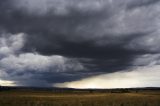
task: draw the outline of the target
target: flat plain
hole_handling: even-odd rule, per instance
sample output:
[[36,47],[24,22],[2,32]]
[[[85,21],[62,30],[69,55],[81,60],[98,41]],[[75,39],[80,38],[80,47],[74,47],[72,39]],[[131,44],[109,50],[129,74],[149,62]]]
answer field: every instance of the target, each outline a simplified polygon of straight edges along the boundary
[[133,91],[127,92],[98,92],[82,91],[64,92],[44,91],[16,90],[11,90],[9,91],[1,91],[0,94],[0,106],[160,106],[160,91],[141,91],[131,92]]

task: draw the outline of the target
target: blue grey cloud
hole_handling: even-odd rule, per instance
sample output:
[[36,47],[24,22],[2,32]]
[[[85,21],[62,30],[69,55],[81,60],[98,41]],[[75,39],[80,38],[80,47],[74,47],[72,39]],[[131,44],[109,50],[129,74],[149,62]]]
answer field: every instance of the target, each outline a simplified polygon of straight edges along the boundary
[[[46,84],[48,86],[56,82],[61,82],[69,80],[69,81],[91,76],[106,73],[110,73],[118,71],[132,69],[133,67],[148,66],[152,60],[156,61],[156,66],[159,60],[158,56],[160,51],[159,43],[160,39],[160,29],[159,31],[160,23],[160,4],[159,0],[119,0],[121,1],[113,0],[41,0],[6,0],[4,1],[0,1],[0,71],[6,75],[12,76],[12,79],[7,79],[10,77],[1,77],[1,79],[17,81],[18,85],[35,85],[30,82],[39,82],[37,85],[41,82]],[[27,79],[28,74],[33,80],[22,80],[21,76]]]

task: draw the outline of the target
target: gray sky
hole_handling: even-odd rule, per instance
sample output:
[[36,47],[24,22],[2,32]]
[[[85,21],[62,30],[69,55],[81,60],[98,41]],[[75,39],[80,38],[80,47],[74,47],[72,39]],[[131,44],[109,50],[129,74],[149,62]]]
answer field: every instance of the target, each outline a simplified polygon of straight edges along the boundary
[[[109,85],[108,78],[112,81],[119,79],[124,83],[122,87],[160,86],[160,73],[159,69],[160,61],[160,0],[82,0],[1,0],[0,3],[0,80],[0,84],[5,85],[4,83],[9,85],[28,86],[42,86],[77,87],[74,83],[83,83],[83,81],[95,81],[94,87],[118,87],[116,82],[113,82],[113,86]],[[125,81],[128,80],[132,80],[135,85],[127,85]],[[103,80],[103,86],[96,83],[99,79]],[[142,83],[134,83],[140,79]],[[133,75],[131,78],[129,74]],[[71,86],[67,84],[73,84]],[[83,87],[78,86],[80,88],[84,88]],[[120,79],[125,78],[127,79]]]

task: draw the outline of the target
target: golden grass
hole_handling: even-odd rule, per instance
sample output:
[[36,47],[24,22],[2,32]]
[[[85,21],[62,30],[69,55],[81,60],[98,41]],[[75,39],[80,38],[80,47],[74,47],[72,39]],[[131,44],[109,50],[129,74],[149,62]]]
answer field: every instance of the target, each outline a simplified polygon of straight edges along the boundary
[[160,92],[148,92],[130,93],[62,93],[44,92],[30,92],[26,91],[21,92],[13,91],[7,92],[0,92],[0,106],[160,106]]

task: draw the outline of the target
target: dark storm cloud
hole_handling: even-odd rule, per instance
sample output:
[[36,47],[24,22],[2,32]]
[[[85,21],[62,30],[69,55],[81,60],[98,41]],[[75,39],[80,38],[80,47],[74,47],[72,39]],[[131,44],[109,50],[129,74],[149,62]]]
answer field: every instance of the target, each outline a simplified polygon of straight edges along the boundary
[[[13,76],[27,75],[27,71],[31,71],[35,83],[36,82],[47,81],[49,85],[55,82],[62,82],[66,80],[73,80],[101,73],[118,71],[131,68],[135,65],[141,65],[141,63],[135,64],[135,59],[147,54],[153,55],[159,53],[160,49],[159,44],[160,39],[159,35],[160,33],[159,29],[160,25],[159,22],[160,18],[159,13],[159,0],[122,0],[120,1],[112,0],[41,0],[7,0],[3,1],[0,1],[0,18],[1,40],[9,32],[8,36],[15,36],[21,32],[25,34],[25,38],[19,38],[25,40],[24,44],[17,49],[9,45],[3,45],[0,49],[0,54],[0,58],[3,57],[0,64],[3,70],[8,70],[5,72],[11,73],[11,70],[20,70],[20,72],[14,71]],[[26,58],[31,58],[43,61],[45,60],[45,63],[31,62]],[[62,56],[59,63],[55,63],[57,57],[53,55],[58,55]],[[15,65],[10,68],[8,63],[13,63],[20,64],[19,67]],[[3,47],[2,51],[7,47],[8,48],[5,53],[1,52],[2,47]],[[26,81],[26,85],[32,85],[30,81]],[[67,76],[70,72],[74,72],[72,76]],[[4,58],[6,52],[9,55]],[[49,72],[50,68],[55,72]],[[59,74],[55,73],[60,69]],[[4,38],[8,40],[13,38]],[[65,58],[68,62],[64,62]],[[22,62],[25,60],[29,62]],[[17,79],[15,77],[11,80]],[[10,54],[14,56],[11,57]],[[15,81],[21,80],[19,79]]]
[[133,9],[137,7],[141,7],[145,6],[143,7],[148,6],[159,2],[159,0],[142,0],[138,2],[137,1],[133,1],[128,5],[128,9]]

